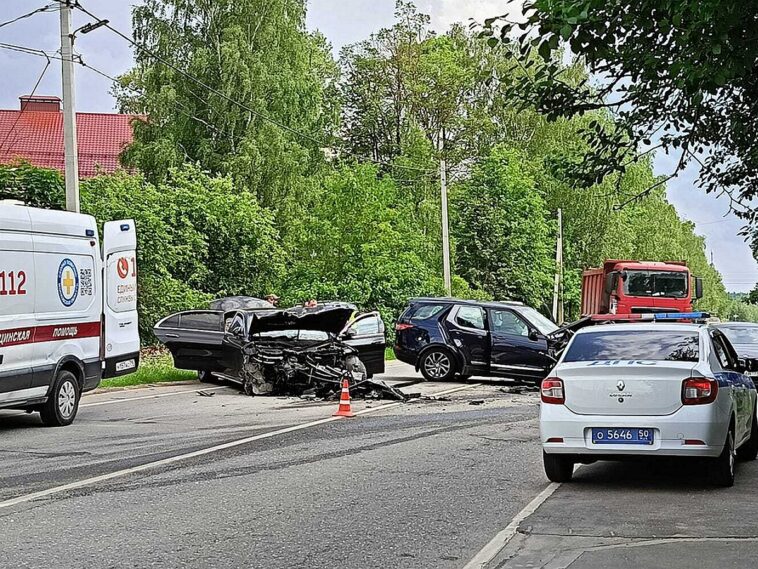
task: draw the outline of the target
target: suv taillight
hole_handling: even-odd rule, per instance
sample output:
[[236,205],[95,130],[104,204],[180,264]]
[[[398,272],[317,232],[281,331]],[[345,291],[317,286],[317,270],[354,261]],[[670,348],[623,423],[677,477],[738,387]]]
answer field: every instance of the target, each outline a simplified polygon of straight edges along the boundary
[[397,323],[395,327],[396,332],[397,331],[401,331],[411,329],[415,327],[411,324],[405,323]]
[[716,399],[718,392],[718,384],[714,379],[708,378],[690,378],[683,381],[682,392],[682,403],[685,405],[695,405],[711,403]]
[[541,386],[541,400],[543,403],[554,404],[565,404],[565,398],[563,382],[560,378],[554,377],[550,377],[543,380]]

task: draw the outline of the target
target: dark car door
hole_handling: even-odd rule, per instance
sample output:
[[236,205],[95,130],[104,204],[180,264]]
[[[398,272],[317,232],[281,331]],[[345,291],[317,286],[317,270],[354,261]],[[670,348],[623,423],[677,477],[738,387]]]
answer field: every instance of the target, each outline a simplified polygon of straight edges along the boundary
[[378,312],[372,312],[360,316],[353,321],[348,326],[340,335],[340,339],[358,351],[358,356],[365,366],[368,377],[385,372],[385,352],[386,344],[384,324]]
[[188,311],[175,314],[168,317],[156,324],[154,331],[157,337],[165,344],[172,354],[176,368],[192,370],[222,371],[228,367],[228,352],[224,344],[224,313],[220,311],[209,311]]
[[451,341],[465,359],[465,365],[478,371],[486,371],[488,367],[490,344],[489,336],[486,324],[486,316],[483,307],[472,305],[456,305],[449,313],[445,321],[445,325]]
[[546,338],[534,332],[530,324],[514,311],[506,308],[488,308],[491,339],[491,346],[490,367],[493,374],[501,375],[507,377],[535,381],[543,379],[546,373],[554,363],[547,355],[548,347]]

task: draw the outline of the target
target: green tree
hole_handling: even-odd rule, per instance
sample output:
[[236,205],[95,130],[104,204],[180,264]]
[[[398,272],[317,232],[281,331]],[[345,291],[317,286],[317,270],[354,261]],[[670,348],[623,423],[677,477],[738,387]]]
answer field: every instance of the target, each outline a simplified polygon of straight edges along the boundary
[[[126,163],[138,166],[152,182],[165,179],[170,169],[186,162],[198,163],[210,172],[232,175],[236,187],[253,192],[264,206],[275,208],[300,199],[304,178],[317,172],[324,164],[322,147],[332,144],[338,112],[335,91],[337,69],[323,36],[305,32],[305,1],[299,0],[149,0],[134,9],[134,39],[158,56],[136,49],[136,65],[124,78],[117,94],[121,110],[150,117],[135,124],[135,141],[125,152]],[[187,75],[198,79],[213,91],[189,79]]]
[[521,153],[499,147],[474,167],[471,178],[456,188],[453,198],[454,228],[457,256],[456,268],[459,274],[475,287],[482,289],[495,298],[519,300],[540,308],[545,308],[552,293],[554,266],[555,229],[544,200],[537,189],[534,176],[529,171],[526,157]]
[[[509,93],[527,108],[536,108],[551,118],[576,116],[595,109],[613,109],[613,124],[591,123],[584,133],[590,148],[582,164],[574,172],[574,177],[588,186],[615,172],[623,172],[640,150],[660,140],[660,146],[679,155],[677,172],[693,160],[701,164],[700,185],[708,191],[733,191],[735,198],[748,199],[758,192],[758,147],[754,133],[758,124],[758,92],[755,88],[755,70],[758,59],[758,4],[751,2],[684,0],[640,0],[633,2],[598,2],[590,0],[527,0],[524,5],[525,23],[518,24],[493,18],[487,21],[485,33],[495,44],[500,37],[519,51],[521,67],[529,67],[530,73],[522,75]],[[581,82],[567,81],[561,51],[567,46],[586,64],[589,75]],[[590,77],[603,77],[602,82],[590,81]],[[751,220],[755,217],[749,207],[746,214]]]

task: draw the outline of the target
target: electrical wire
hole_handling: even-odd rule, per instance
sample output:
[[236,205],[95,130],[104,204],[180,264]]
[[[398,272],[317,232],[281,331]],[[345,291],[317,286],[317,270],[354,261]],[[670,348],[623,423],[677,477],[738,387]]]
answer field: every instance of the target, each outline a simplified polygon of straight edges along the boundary
[[5,22],[0,23],[0,28],[1,28],[19,21],[30,17],[38,13],[45,12],[51,10],[56,10],[59,8],[55,2],[36,9],[28,13],[24,14],[12,19]]
[[[17,126],[25,111],[26,107],[22,107],[20,111],[11,127],[0,144],[0,152],[4,152],[5,150],[4,146],[11,134],[14,133]],[[51,58],[46,56],[47,60],[45,65],[38,78],[31,92],[30,97],[33,97],[42,80],[51,64]],[[8,150],[12,148],[16,141],[15,138]]]
[[[315,144],[320,148],[334,148],[306,133],[302,132],[264,114],[218,90],[166,60],[150,49],[140,44],[108,23],[102,25],[126,41],[131,45],[184,77],[199,86],[248,112],[264,121],[268,122],[289,133],[307,140]],[[408,166],[395,164],[350,152],[345,153],[359,159],[369,161],[386,167],[421,172],[427,174],[436,175],[436,170],[427,169],[415,166]],[[78,1],[74,1],[71,5],[97,22],[105,22],[82,6]],[[67,0],[55,0],[60,4],[65,4]],[[203,98],[198,96],[198,98],[206,102]]]
[[[63,58],[56,54],[50,53],[43,50],[13,44],[9,44],[0,42],[0,49],[5,49],[31,55],[47,58],[49,62],[51,59],[62,60]],[[115,84],[121,84],[118,79],[86,63],[83,59],[81,55],[76,54],[72,61],[76,64],[89,70],[109,80]],[[218,128],[193,114],[184,106],[180,102],[176,101],[178,111],[185,116],[212,130],[218,134],[223,134]],[[143,94],[142,91],[126,85],[127,89],[138,94]],[[17,120],[20,120],[20,115]]]

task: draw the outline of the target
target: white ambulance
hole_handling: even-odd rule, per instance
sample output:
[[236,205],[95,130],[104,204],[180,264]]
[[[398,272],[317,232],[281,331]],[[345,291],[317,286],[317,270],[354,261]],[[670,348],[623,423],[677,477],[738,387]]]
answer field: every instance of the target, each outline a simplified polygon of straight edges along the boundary
[[137,314],[136,231],[132,220],[109,222],[104,225],[102,248],[99,242],[96,222],[93,216],[26,207],[12,202],[0,201],[0,409],[21,409],[29,412],[38,411],[44,424],[51,426],[68,425],[74,421],[82,393],[97,387],[102,377],[110,377],[135,372],[139,363],[139,343]]

